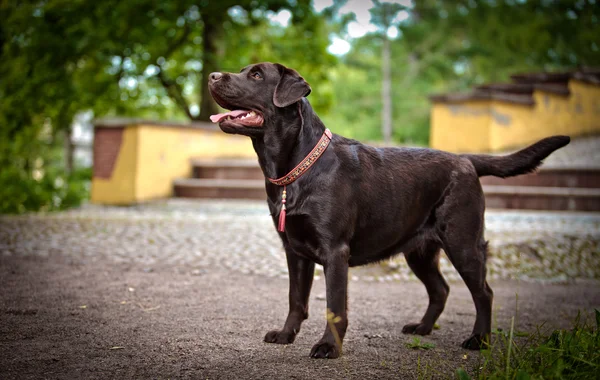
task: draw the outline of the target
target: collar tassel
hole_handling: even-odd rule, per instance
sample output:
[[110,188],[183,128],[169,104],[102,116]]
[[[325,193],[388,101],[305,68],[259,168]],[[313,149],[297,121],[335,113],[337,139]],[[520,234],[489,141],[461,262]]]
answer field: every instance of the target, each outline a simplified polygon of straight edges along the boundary
[[286,191],[286,187],[284,184],[284,188],[282,194],[282,204],[280,213],[279,217],[278,230],[279,232],[283,232],[285,231],[286,211],[286,196],[287,198]]

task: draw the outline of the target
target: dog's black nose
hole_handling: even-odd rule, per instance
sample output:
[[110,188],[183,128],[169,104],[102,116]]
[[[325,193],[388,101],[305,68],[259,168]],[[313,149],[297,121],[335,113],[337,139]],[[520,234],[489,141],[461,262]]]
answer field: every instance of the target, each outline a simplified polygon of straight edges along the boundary
[[209,77],[211,82],[219,81],[218,80],[222,78],[222,73],[218,72],[214,72],[209,75]]

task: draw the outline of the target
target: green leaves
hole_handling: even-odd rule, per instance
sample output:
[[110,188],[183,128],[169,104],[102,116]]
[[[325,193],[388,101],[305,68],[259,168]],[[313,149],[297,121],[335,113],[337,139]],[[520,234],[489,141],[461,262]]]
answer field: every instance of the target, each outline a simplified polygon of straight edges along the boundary
[[407,9],[407,7],[398,3],[394,3],[382,2],[378,0],[372,0],[374,5],[369,11],[371,15],[371,22],[376,25],[377,25],[380,30],[380,33],[387,33],[387,30],[394,24],[394,20],[398,13],[399,12]]
[[[326,70],[337,61],[327,52],[329,27],[324,18],[316,15],[308,1],[201,1],[158,2],[151,0],[135,0],[120,2],[47,0],[42,2],[26,1],[0,3],[0,130],[0,212],[23,212],[27,210],[50,210],[77,204],[87,193],[84,182],[68,178],[63,167],[62,149],[64,136],[77,112],[91,109],[96,117],[115,115],[155,119],[207,119],[215,105],[207,92],[206,73],[226,69],[237,71],[246,63],[270,60],[284,63],[300,70],[319,96],[311,99],[319,111],[327,110],[333,97]],[[286,8],[293,16],[293,25],[285,28],[272,24],[267,16]],[[66,183],[58,189],[54,184],[59,178]],[[236,17],[236,13],[246,13],[245,17]],[[34,166],[36,162],[42,162],[40,169]]]
[[409,348],[417,350],[419,349],[422,350],[426,350],[430,349],[435,348],[435,344],[427,342],[422,342],[420,337],[414,337],[412,341],[406,343],[406,347]]
[[[553,331],[549,336],[543,335],[539,328],[537,332],[529,335],[527,339],[513,340],[502,331],[496,334],[493,345],[487,350],[481,351],[483,363],[478,363],[475,369],[476,377],[480,379],[516,379],[520,380],[537,379],[579,379],[596,378],[600,370],[600,333],[599,329],[600,311],[594,309],[596,328],[591,327],[585,318],[580,314],[575,319],[571,329]],[[461,378],[460,371],[464,371],[460,368],[456,374]]]
[[471,378],[468,374],[463,368],[459,368],[456,372],[457,378],[459,380],[470,380]]

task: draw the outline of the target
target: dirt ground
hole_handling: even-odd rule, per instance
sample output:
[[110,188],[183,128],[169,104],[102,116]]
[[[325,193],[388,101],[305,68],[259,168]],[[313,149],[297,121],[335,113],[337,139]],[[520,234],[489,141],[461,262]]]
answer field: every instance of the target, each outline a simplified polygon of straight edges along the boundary
[[[460,349],[460,342],[470,334],[475,312],[470,295],[462,283],[451,283],[451,293],[447,307],[439,322],[441,328],[423,340],[435,344],[435,348],[428,350],[412,350],[405,346],[413,337],[401,334],[402,325],[419,319],[427,304],[426,292],[419,282],[350,282],[350,325],[344,344],[344,356],[336,360],[315,360],[308,357],[310,349],[319,338],[325,325],[324,280],[316,281],[311,297],[311,314],[294,344],[285,346],[262,343],[265,332],[282,325],[287,311],[287,280],[240,274],[221,269],[193,272],[174,266],[149,269],[130,263],[117,264],[108,260],[76,260],[58,255],[48,256],[0,257],[0,379],[105,379],[158,378],[233,379],[291,378],[295,379],[336,378],[452,378],[457,368],[464,367],[470,371],[477,365],[480,354]],[[567,327],[579,310],[589,310],[600,305],[599,282],[583,281],[565,285],[502,281],[491,284],[495,292],[494,313],[497,327],[508,329],[518,300],[517,327],[518,331],[532,331],[544,321],[547,327]]]

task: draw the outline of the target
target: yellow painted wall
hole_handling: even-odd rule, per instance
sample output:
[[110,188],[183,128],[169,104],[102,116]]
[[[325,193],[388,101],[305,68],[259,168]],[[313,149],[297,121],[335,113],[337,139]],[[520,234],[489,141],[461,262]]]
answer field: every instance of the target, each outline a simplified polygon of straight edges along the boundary
[[539,129],[537,125],[538,121],[533,117],[534,113],[533,106],[497,101],[491,101],[490,122],[490,150],[495,151],[502,150],[513,147],[517,145],[526,144],[536,139],[532,135],[532,131]]
[[535,141],[553,135],[561,134],[564,135],[574,135],[579,134],[573,121],[572,108],[571,103],[572,97],[536,90],[533,94],[535,104],[533,120],[537,126],[532,132],[532,140]]
[[600,86],[587,83],[576,80],[569,81],[569,88],[571,92],[571,106],[573,117],[573,122],[577,129],[579,134],[587,134],[600,132]]
[[549,136],[559,134],[573,136],[600,132],[600,86],[576,80],[569,80],[570,95],[565,96],[543,91],[535,90],[533,94],[534,106],[496,100],[469,100],[454,102],[444,102],[436,101],[432,104],[430,144],[433,148],[454,152],[475,152],[498,151],[521,147]]
[[92,178],[91,199],[91,203],[108,204],[129,204],[135,200],[135,177],[138,158],[137,154],[138,138],[137,128],[133,127],[124,128],[121,145],[111,178],[107,179],[95,177]]
[[226,134],[219,130],[211,131],[188,128],[169,128],[153,125],[140,125],[139,130],[139,144],[136,183],[136,201],[172,196],[173,179],[180,177],[190,177],[192,172],[190,158],[231,157],[257,158],[250,139],[246,137]]
[[250,139],[244,136],[229,135],[217,130],[172,126],[151,125],[143,124],[125,125],[122,143],[111,178],[107,179],[93,177],[92,182],[91,202],[103,204],[127,204],[172,196],[173,180],[179,177],[188,177],[192,174],[191,158],[256,158]]
[[443,103],[437,102],[433,104],[431,112],[431,124],[430,145],[432,148],[455,152],[486,151],[490,149],[489,125],[490,121],[490,107],[488,101],[478,100],[456,103]]

